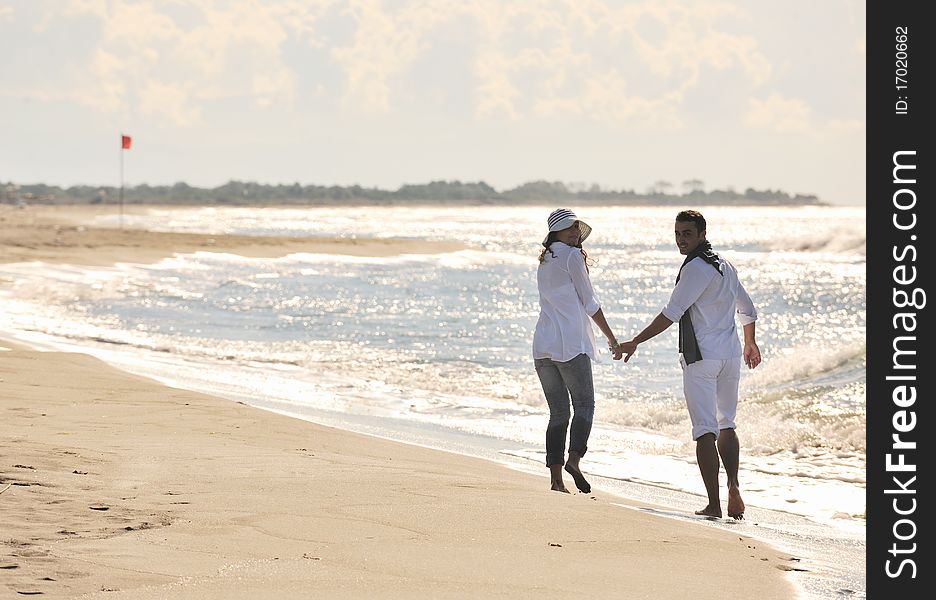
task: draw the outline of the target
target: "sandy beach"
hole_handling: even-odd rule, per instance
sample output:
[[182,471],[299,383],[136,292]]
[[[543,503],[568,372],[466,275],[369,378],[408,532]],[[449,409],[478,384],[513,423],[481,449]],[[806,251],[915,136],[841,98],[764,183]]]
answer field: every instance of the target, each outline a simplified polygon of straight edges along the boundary
[[[661,517],[617,505],[622,499],[600,491],[569,495],[550,492],[547,469],[539,477],[487,461],[339,430],[257,409],[238,402],[174,388],[117,370],[89,355],[31,350],[14,340],[0,341],[0,597],[35,595],[69,598],[713,598],[795,599],[791,579],[796,559],[746,536],[713,527]],[[295,252],[328,252],[370,256],[457,250],[459,245],[395,240],[260,238],[150,232],[84,227],[81,220],[114,207],[1,207],[0,212],[0,262],[38,261],[102,265],[122,262],[151,262],[178,252],[214,251],[256,256],[280,256]]]
[[[112,206],[91,205],[83,206],[31,206],[24,208],[0,205],[0,262],[40,261],[89,265],[108,265],[117,262],[149,263],[179,253],[188,253],[202,251],[231,253],[251,257],[276,257],[296,253],[330,253],[357,256],[384,256],[406,253],[416,254],[454,251],[464,248],[460,243],[386,239],[304,238],[155,232],[126,228],[92,228],[81,224],[98,215],[117,215],[117,209]],[[127,215],[134,211],[145,211],[146,207],[132,206],[125,209]]]

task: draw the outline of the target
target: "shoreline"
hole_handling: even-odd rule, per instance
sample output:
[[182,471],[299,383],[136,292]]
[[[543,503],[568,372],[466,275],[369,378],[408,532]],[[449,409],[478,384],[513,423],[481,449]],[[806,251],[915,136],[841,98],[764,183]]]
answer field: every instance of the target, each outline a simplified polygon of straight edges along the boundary
[[[333,428],[206,394],[171,387],[119,370],[85,353],[32,350],[22,342],[0,338],[0,433],[7,464],[0,465],[0,500],[9,519],[0,556],[4,587],[21,594],[39,591],[85,597],[202,597],[305,597],[311,587],[322,597],[474,597],[535,598],[577,595],[671,598],[722,598],[726,594],[772,599],[797,597],[789,572],[799,570],[796,559],[746,535],[624,508],[620,496],[604,493],[564,495],[548,492],[548,476],[521,472],[497,462]],[[103,230],[82,228],[58,214],[36,223],[13,223],[22,236],[61,234],[56,225],[91,240],[84,245],[27,240],[27,259],[66,263],[113,264],[115,251],[127,262],[145,262],[165,252],[177,252],[177,234],[150,233],[114,242]],[[246,236],[203,236],[218,239],[230,252],[252,247]],[[413,242],[392,240],[367,252],[412,250]],[[360,250],[352,240],[332,240],[332,250]],[[8,248],[24,248],[0,236],[4,262],[12,262]],[[11,216],[0,211],[0,228],[11,225]],[[669,576],[673,572],[686,573],[686,582]],[[651,511],[661,507],[634,501]],[[269,245],[278,253],[289,247]]]

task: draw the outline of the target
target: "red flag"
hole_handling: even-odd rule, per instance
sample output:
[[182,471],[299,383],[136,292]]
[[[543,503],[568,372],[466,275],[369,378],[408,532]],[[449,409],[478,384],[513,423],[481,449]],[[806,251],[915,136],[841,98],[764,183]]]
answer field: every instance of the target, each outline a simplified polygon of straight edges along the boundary
[[126,135],[121,135],[121,145],[122,149],[130,149],[131,147],[132,140],[130,136]]

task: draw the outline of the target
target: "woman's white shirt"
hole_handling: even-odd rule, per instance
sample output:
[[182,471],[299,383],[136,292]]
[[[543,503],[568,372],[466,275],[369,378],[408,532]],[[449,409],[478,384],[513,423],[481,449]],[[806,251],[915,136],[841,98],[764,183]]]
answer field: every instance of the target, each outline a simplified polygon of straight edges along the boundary
[[537,277],[540,311],[533,338],[533,358],[547,358],[559,362],[566,362],[583,353],[587,354],[593,361],[599,361],[591,317],[601,306],[592,286],[581,251],[558,241],[551,244],[538,268]]

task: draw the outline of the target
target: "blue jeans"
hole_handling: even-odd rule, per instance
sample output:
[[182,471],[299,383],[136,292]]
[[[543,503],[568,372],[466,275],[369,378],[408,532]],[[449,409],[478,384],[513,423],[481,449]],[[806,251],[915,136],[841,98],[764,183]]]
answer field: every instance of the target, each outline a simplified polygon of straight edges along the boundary
[[[550,417],[546,433],[546,466],[565,464],[565,454],[566,434],[569,429],[569,451],[584,455],[587,449],[587,443],[594,417],[595,403],[591,359],[585,354],[581,354],[568,362],[559,362],[548,359],[534,359],[534,366],[543,388],[550,411]],[[571,419],[571,428],[569,428],[570,414],[570,399],[574,414]]]

